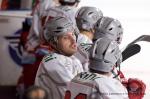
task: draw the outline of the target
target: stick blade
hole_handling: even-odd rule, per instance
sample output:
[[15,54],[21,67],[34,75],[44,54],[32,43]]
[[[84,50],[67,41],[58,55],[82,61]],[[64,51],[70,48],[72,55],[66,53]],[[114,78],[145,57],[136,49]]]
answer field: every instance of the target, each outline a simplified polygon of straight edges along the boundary
[[122,52],[122,62],[126,60],[131,57],[140,52],[141,48],[140,45],[136,44],[133,44],[129,46]]
[[141,41],[145,41],[150,42],[150,35],[143,35],[143,40]]
[[143,35],[139,37],[127,45],[129,46],[138,42],[143,41],[150,42],[150,35]]

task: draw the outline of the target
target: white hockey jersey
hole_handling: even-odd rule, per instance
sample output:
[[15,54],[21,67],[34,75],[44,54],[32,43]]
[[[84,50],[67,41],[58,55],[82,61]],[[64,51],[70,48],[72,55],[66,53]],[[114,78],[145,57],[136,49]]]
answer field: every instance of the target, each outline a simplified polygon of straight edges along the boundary
[[109,77],[95,73],[84,72],[79,74],[69,83],[68,82],[67,90],[65,95],[65,99],[128,99],[128,93],[126,89],[120,82],[120,81],[117,80],[110,77]]
[[82,66],[80,62],[77,58],[73,56],[69,57],[60,54],[54,53],[50,53],[50,54],[43,58],[42,62],[41,63],[37,72],[36,78],[35,81],[35,85],[41,86],[41,87],[45,88],[48,92],[49,98],[47,99],[63,99],[66,90],[67,84],[67,83],[71,81],[73,77],[77,75],[78,73],[83,72],[83,70]]
[[74,55],[81,61],[84,71],[88,71],[89,59],[88,51],[87,50],[91,47],[93,43],[92,44],[92,40],[91,40],[86,36],[85,35],[80,33],[78,36],[77,42],[78,46],[78,50]]

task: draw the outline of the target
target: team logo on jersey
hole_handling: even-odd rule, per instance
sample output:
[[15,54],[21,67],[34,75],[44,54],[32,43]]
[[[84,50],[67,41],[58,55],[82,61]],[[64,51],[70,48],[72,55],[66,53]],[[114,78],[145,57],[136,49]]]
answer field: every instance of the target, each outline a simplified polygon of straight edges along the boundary
[[12,34],[14,35],[9,36],[5,36],[5,39],[9,42],[8,47],[8,51],[12,60],[17,64],[20,66],[21,66],[21,62],[22,52],[20,42],[20,35],[22,31],[21,29],[19,30],[14,33]]

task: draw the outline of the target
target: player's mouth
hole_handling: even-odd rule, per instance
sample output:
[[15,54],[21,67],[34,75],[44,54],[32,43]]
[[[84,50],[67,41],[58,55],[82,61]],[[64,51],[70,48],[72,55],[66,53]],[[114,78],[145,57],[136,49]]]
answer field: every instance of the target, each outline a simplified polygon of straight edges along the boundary
[[74,43],[70,46],[75,49],[77,48],[77,44],[75,43]]

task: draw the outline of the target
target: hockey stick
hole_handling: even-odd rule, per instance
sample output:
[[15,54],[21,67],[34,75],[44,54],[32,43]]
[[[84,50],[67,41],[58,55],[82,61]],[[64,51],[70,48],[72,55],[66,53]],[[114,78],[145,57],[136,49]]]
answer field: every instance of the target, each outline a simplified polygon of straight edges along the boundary
[[136,43],[142,41],[150,42],[150,35],[142,35],[130,43],[128,44],[126,48],[131,45]]
[[150,42],[150,35],[143,35],[139,37],[127,45],[127,47],[125,47],[125,48],[122,52],[122,61],[124,61],[134,55],[140,52],[141,48],[140,45],[134,43],[136,43],[142,41]]
[[[122,52],[122,60],[121,61],[123,62],[127,59],[136,54],[140,52],[141,48],[140,45],[137,44],[133,44],[129,46]],[[120,60],[116,63],[116,68],[117,66],[119,70],[117,71],[120,71]],[[113,77],[115,78],[119,76],[119,72],[117,75],[116,73],[112,71],[115,76]],[[119,64],[117,64],[118,62]]]
[[141,48],[140,45],[136,44],[133,44],[129,46],[122,52],[122,62],[134,55],[140,52]]
[[[122,52],[122,62],[123,62],[127,59],[136,54],[140,52],[141,48],[140,45],[134,43],[136,43],[142,41],[150,42],[150,35],[143,35],[139,37],[127,45],[123,51]],[[116,73],[118,74],[115,74],[114,78],[117,78],[120,74],[120,73]],[[116,67],[119,67],[119,68],[118,72],[121,72],[120,69],[120,64]],[[121,75],[122,74],[124,73],[121,73]]]

